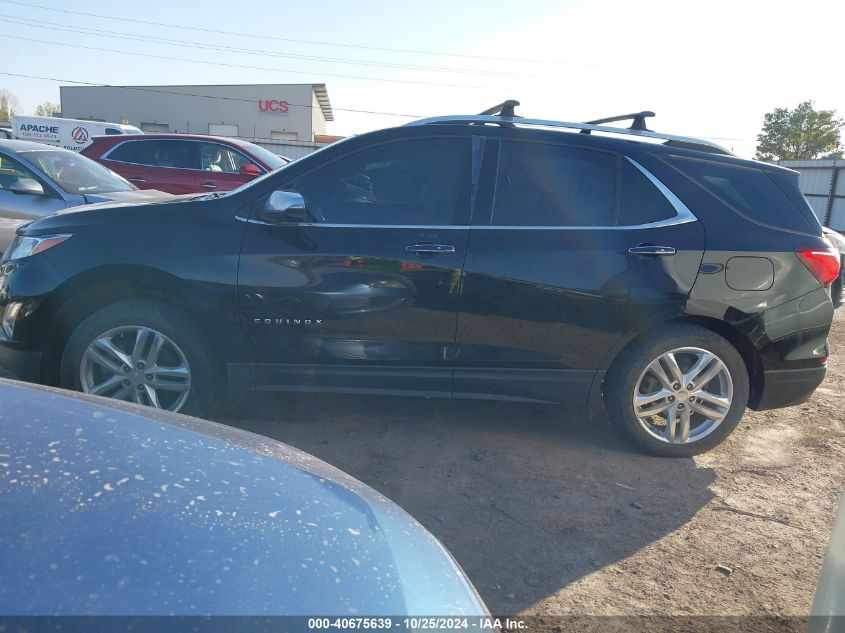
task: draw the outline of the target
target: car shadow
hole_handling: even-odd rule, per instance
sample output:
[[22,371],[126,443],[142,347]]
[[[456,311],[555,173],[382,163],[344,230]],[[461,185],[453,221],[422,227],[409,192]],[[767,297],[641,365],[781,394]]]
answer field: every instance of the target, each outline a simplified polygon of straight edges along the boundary
[[715,478],[711,469],[697,467],[692,459],[653,458],[640,453],[603,418],[589,422],[583,414],[549,406],[487,402],[341,396],[318,397],[261,395],[235,415],[221,421],[286,442],[323,459],[377,489],[404,508],[442,541],[469,576],[493,614],[516,613],[554,594],[563,587],[596,570],[618,562],[684,525],[714,496],[709,487]]

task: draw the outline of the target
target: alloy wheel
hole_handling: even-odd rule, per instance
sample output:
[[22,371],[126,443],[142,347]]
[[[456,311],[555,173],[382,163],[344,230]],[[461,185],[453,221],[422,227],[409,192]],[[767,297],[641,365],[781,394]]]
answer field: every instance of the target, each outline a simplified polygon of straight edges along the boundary
[[733,396],[733,385],[730,373],[722,360],[712,352],[696,347],[682,347],[663,353],[646,366],[635,384],[632,402],[634,414],[642,428],[653,437],[663,442],[684,444],[699,441],[717,429],[730,410]]
[[154,329],[142,326],[124,326],[111,329],[95,338],[84,351],[80,365],[80,381],[83,392],[138,403],[175,412],[180,410],[189,396],[191,385],[191,371],[185,354],[171,339]]

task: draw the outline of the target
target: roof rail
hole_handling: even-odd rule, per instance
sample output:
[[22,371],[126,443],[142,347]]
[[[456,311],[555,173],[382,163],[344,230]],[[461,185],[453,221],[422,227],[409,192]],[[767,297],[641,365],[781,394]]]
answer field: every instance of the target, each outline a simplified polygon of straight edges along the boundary
[[[660,139],[666,141],[665,145],[727,155],[733,154],[719,145],[703,139],[660,133],[648,130],[645,124],[645,118],[654,116],[653,112],[647,111],[599,119],[584,123],[525,118],[514,115],[514,108],[520,102],[512,100],[508,100],[477,115],[452,115],[426,118],[405,124],[409,126],[436,124],[473,124],[477,125],[494,124],[506,127],[529,126],[574,129],[586,134],[598,132]],[[628,128],[623,128],[601,125],[620,120],[632,120],[632,125]]]

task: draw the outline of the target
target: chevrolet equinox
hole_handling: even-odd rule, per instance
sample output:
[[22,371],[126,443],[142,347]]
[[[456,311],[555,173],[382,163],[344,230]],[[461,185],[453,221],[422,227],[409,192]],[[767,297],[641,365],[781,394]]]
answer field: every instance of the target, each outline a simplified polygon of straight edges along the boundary
[[[592,408],[603,402],[612,420],[646,451],[665,456],[690,456],[717,445],[735,428],[747,407],[764,410],[804,402],[824,378],[833,308],[829,286],[837,276],[840,262],[789,169],[739,158],[707,141],[652,132],[644,124],[648,111],[580,124],[515,117],[514,102],[506,102],[480,115],[439,117],[345,139],[229,192],[141,203],[106,203],[62,211],[22,227],[4,256],[0,278],[0,364],[20,378],[199,415],[222,401],[254,390],[406,395],[571,404]],[[605,125],[630,118],[628,129]]]

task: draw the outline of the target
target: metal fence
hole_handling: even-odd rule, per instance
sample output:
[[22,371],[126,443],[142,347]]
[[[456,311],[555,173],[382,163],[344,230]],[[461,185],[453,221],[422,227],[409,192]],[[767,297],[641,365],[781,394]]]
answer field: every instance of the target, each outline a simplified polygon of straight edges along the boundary
[[313,152],[326,145],[309,141],[301,141],[239,137],[244,140],[254,143],[276,154],[295,160]]
[[799,185],[814,212],[822,224],[840,232],[845,231],[845,173],[845,160],[839,159],[827,159],[825,160],[799,160],[781,161],[777,164],[799,171]]

